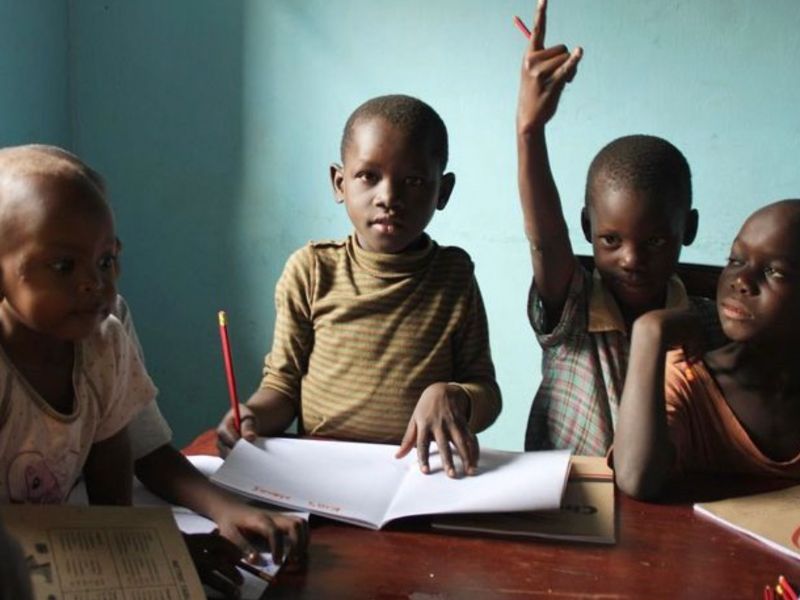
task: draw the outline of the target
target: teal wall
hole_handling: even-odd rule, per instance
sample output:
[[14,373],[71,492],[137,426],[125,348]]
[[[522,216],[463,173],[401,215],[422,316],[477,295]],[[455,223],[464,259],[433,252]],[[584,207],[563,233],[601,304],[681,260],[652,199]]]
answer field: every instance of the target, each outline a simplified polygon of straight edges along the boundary
[[68,146],[70,142],[70,114],[68,102],[68,76],[67,61],[68,49],[67,0],[0,0],[0,146],[34,142],[41,142]]
[[[525,41],[510,21],[515,13],[529,21],[533,2],[461,0],[349,1],[71,0],[65,15],[59,2],[0,2],[0,40],[3,50],[23,19],[29,28],[67,29],[68,42],[57,36],[26,46],[26,57],[0,51],[0,89],[3,119],[21,125],[0,124],[3,143],[39,134],[72,147],[107,175],[125,249],[122,287],[134,310],[152,374],[161,390],[161,404],[181,443],[217,421],[227,402],[215,316],[219,307],[228,309],[241,395],[246,396],[258,383],[262,357],[271,342],[273,285],[289,252],[311,239],[340,238],[350,231],[346,216],[329,191],[327,166],[338,158],[339,133],[348,114],[360,102],[379,93],[402,92],[420,96],[438,109],[451,131],[451,165],[458,181],[449,207],[435,217],[429,232],[441,243],[464,246],[474,259],[489,315],[493,354],[505,400],[504,414],[481,438],[483,445],[519,450],[531,399],[539,379],[539,352],[524,313],[531,270],[516,195],[514,119],[518,74]],[[552,0],[547,40],[585,47],[585,58],[549,131],[553,165],[577,251],[589,252],[577,226],[586,169],[596,150],[616,136],[638,132],[665,135],[683,150],[693,168],[696,204],[702,216],[698,241],[684,253],[684,260],[721,263],[743,217],[768,200],[800,195],[800,113],[797,109],[800,5],[796,0],[749,1]],[[43,133],[32,127],[52,108],[51,123]],[[55,103],[42,108],[40,95]]]

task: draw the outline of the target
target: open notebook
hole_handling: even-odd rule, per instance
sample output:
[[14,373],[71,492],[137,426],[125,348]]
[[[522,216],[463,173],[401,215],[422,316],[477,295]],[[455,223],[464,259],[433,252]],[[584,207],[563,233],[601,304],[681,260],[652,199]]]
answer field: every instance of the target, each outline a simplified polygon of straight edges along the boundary
[[212,477],[212,481],[239,493],[286,507],[307,511],[377,530],[393,519],[418,515],[552,509],[559,508],[567,476],[570,451],[515,452],[481,449],[478,475],[451,479],[442,470],[438,452],[431,452],[431,474],[421,474],[414,452],[401,459],[394,458],[398,446],[350,442],[277,438],[259,439],[256,446],[240,439],[223,465]]

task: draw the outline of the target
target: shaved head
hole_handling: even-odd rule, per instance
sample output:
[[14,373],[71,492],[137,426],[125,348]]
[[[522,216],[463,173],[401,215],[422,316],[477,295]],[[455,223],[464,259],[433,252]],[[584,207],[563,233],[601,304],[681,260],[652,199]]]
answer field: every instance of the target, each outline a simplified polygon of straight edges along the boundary
[[747,229],[752,230],[757,229],[763,238],[771,239],[775,237],[786,237],[789,241],[788,246],[794,262],[800,265],[800,199],[785,199],[767,205],[757,210],[747,218],[740,231],[740,235]]
[[105,196],[105,185],[99,174],[74,155],[58,147],[45,145],[26,145],[0,149],[0,251],[4,252],[14,245],[22,224],[43,210],[48,210],[57,202],[72,202],[76,210],[109,211]]
[[785,199],[768,204],[752,213],[747,220],[750,220],[756,217],[774,213],[786,220],[786,225],[792,229],[796,230],[798,237],[800,237],[800,199]]

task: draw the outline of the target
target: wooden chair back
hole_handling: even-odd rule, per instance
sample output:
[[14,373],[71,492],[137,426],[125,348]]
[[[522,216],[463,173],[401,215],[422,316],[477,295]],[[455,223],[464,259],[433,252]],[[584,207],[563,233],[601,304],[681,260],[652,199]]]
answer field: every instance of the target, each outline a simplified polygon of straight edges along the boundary
[[[721,266],[706,265],[691,263],[679,263],[676,268],[676,272],[683,282],[689,295],[716,299],[717,281],[722,270]],[[594,267],[593,256],[579,255],[578,259],[583,266],[591,271]]]

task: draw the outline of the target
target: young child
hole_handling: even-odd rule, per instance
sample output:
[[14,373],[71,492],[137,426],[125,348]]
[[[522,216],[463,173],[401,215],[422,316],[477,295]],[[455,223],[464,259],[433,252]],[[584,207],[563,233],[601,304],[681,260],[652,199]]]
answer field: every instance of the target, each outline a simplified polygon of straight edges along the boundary
[[[257,537],[267,539],[276,558],[282,557],[284,532],[293,554],[301,555],[305,546],[305,530],[301,521],[249,507],[211,485],[169,443],[169,431],[154,401],[156,390],[146,372],[127,307],[116,292],[119,245],[101,177],[73,155],[56,147],[33,145],[0,150],[0,385],[4,391],[0,401],[0,502],[62,503],[82,472],[90,503],[130,504],[134,457],[137,473],[154,493],[213,517],[220,526],[220,532],[245,549]],[[186,536],[202,580],[230,595],[241,580],[235,566],[243,553],[223,536]],[[127,423],[134,438],[133,455],[126,431]]]
[[[247,439],[281,433],[297,415],[302,434],[400,444],[399,457],[416,447],[422,472],[429,472],[429,442],[436,441],[447,475],[457,475],[449,445],[452,441],[467,473],[475,473],[479,451],[475,433],[489,426],[502,408],[490,354],[485,312],[470,257],[460,248],[439,246],[424,232],[435,211],[445,208],[456,180],[452,173],[444,173],[447,162],[447,129],[437,113],[423,101],[400,94],[373,98],[356,109],[346,122],[341,143],[341,165],[331,165],[330,172],[336,202],[344,204],[355,231],[345,241],[312,243],[291,255],[276,288],[276,322],[272,351],[267,355],[260,389],[242,406],[242,435]],[[217,428],[221,444],[229,447],[238,438],[230,411]]]
[[692,207],[690,170],[683,156],[673,145],[657,137],[637,135],[617,139],[603,148],[590,165],[581,220],[584,235],[593,247],[595,273],[582,269],[573,252],[557,189],[550,170],[544,128],[556,110],[564,85],[572,79],[583,53],[581,47],[570,51],[563,45],[544,48],[546,1],[539,0],[531,39],[522,66],[517,122],[519,188],[526,234],[529,240],[534,274],[528,305],[529,318],[543,350],[542,379],[532,407],[525,439],[525,449],[570,448],[578,454],[603,455],[612,442],[617,409],[627,367],[630,325],[638,316],[654,308],[689,306],[703,314],[711,337],[721,342],[711,300],[690,298],[674,272],[682,246],[693,242],[699,215]]
[[[643,499],[659,495],[669,478],[690,471],[731,472],[800,478],[800,338],[800,199],[776,202],[755,212],[745,222],[732,245],[730,256],[718,283],[717,304],[722,327],[731,342],[695,361],[697,328],[691,315],[679,310],[657,310],[642,316],[634,323],[630,359],[614,442],[616,484],[626,493]],[[687,349],[666,353],[679,345]]]
[[42,146],[24,146],[0,150],[0,387],[4,390],[0,403],[0,502],[58,503],[64,501],[80,473],[84,474],[89,501],[98,504],[130,504],[133,466],[125,426],[138,411],[153,400],[156,391],[121,323],[110,315],[116,297],[117,241],[112,214],[99,184],[99,177],[78,159],[58,149]]

